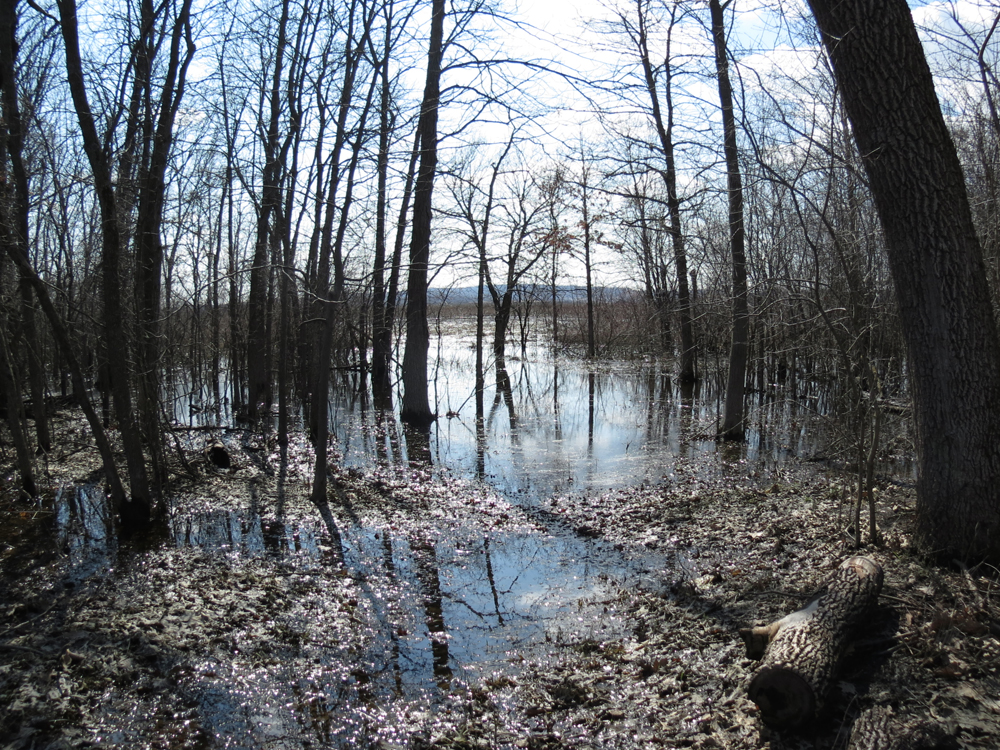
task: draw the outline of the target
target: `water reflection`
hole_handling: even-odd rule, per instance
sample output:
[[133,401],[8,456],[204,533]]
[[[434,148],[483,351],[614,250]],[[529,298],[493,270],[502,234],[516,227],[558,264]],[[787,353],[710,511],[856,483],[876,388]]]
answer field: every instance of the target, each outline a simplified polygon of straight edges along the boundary
[[[698,472],[725,474],[735,465],[753,464],[762,474],[792,456],[807,457],[823,452],[832,441],[841,394],[836,381],[778,368],[771,383],[763,372],[755,373],[756,390],[748,394],[747,443],[721,450],[714,439],[721,417],[725,372],[710,372],[697,384],[673,382],[668,364],[652,359],[610,362],[553,354],[547,346],[529,343],[521,358],[510,357],[477,387],[473,326],[457,321],[439,327],[439,336],[431,350],[431,399],[439,418],[424,434],[405,434],[394,412],[374,407],[356,378],[343,377],[332,384],[331,421],[344,465],[360,467],[404,461],[436,466],[487,482],[509,496],[543,498],[566,491],[601,491],[625,484],[655,483],[669,476],[678,462],[697,463]],[[193,385],[183,372],[174,373],[173,415],[198,441],[213,424],[222,431],[235,425],[228,408],[231,386],[223,381],[219,401],[213,389]],[[907,465],[894,465],[892,470],[909,478],[913,470]]]
[[[417,696],[429,690],[447,690],[455,677],[472,682],[478,675],[515,670],[520,659],[543,653],[548,643],[584,639],[604,640],[624,627],[619,615],[607,606],[621,586],[661,586],[665,560],[645,551],[627,554],[598,539],[583,539],[570,532],[500,531],[472,524],[405,528],[407,524],[373,525],[369,522],[342,528],[343,565],[365,600],[351,605],[358,622],[357,642],[367,650],[355,653],[348,664],[355,681],[375,698]],[[275,522],[273,508],[262,502],[256,510],[193,513],[174,525],[174,541],[179,546],[229,553],[233,560],[276,557],[304,572],[337,571],[340,557],[330,552],[323,522],[309,516]],[[325,656],[339,660],[339,650]]]
[[57,538],[60,548],[68,556],[73,577],[86,577],[110,561],[118,548],[113,519],[102,487],[97,484],[85,483],[62,486],[57,490],[54,505]]
[[[582,361],[529,350],[530,359],[507,361],[507,367],[487,381],[483,413],[475,391],[474,353],[465,335],[445,334],[438,348],[436,406],[439,416],[426,444],[419,444],[420,454],[458,474],[484,480],[508,496],[545,497],[567,491],[600,491],[624,484],[655,483],[668,475],[675,461],[705,460],[705,471],[721,470],[714,465],[717,448],[714,436],[721,406],[714,382],[703,383],[701,387],[675,384],[657,361],[647,360],[622,365]],[[400,429],[392,414],[354,409],[348,393],[333,399],[333,420],[346,465],[361,466],[398,457],[395,450],[387,450],[392,431]],[[816,415],[782,403],[753,412],[762,414],[737,459],[777,463],[789,455],[810,451],[812,444],[805,429],[814,425]],[[796,421],[800,429],[787,428],[769,441],[760,436],[780,422],[786,425]],[[463,413],[460,409],[475,398],[476,415]]]

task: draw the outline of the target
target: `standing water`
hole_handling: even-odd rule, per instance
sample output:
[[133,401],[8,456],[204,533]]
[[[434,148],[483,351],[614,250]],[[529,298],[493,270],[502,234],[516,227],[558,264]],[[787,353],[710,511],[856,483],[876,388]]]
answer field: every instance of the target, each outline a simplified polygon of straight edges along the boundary
[[[461,697],[482,686],[515,685],[522,663],[556,664],[568,650],[595,649],[630,636],[630,619],[622,592],[638,588],[657,592],[694,573],[683,549],[655,555],[640,545],[612,544],[560,521],[553,508],[562,496],[596,493],[628,485],[669,483],[683,476],[768,473],[788,456],[810,452],[824,399],[758,401],[748,444],[721,450],[713,439],[720,408],[716,390],[679,391],[656,360],[602,365],[546,354],[508,361],[509,389],[490,383],[482,421],[476,419],[470,338],[459,331],[439,339],[433,394],[440,415],[430,441],[430,465],[408,467],[406,436],[392,415],[376,412],[348,389],[336,393],[331,406],[343,472],[335,481],[335,530],[307,500],[311,453],[300,437],[287,453],[219,424],[218,434],[236,458],[236,471],[217,475],[174,496],[166,545],[149,549],[114,544],[107,532],[107,513],[93,487],[66,488],[59,496],[57,523],[79,580],[101,571],[114,591],[101,600],[101,611],[116,611],[114,628],[127,636],[133,658],[149,658],[183,698],[169,720],[162,717],[164,684],[152,681],[136,703],[125,688],[110,686],[101,705],[92,708],[92,723],[112,745],[137,746],[148,740],[150,725],[170,726],[179,746],[264,747],[395,747],[461,722]],[[176,412],[203,427],[212,414],[181,402]]]

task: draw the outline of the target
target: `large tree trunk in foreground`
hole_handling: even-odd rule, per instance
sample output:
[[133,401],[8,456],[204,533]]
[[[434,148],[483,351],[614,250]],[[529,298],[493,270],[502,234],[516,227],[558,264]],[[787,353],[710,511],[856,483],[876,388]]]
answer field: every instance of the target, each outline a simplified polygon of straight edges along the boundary
[[868,558],[854,557],[845,561],[824,584],[806,607],[766,626],[741,630],[749,658],[764,656],[762,665],[749,685],[748,695],[760,708],[764,722],[776,727],[796,727],[815,717],[833,681],[838,664],[856,627],[876,603],[883,583],[882,567]]
[[917,451],[917,545],[944,559],[959,557],[969,562],[1000,561],[1000,424],[1000,345],[980,243],[976,235],[961,166],[935,94],[933,80],[905,0],[810,0],[834,69],[852,125],[884,231],[908,355],[908,372],[912,385]]

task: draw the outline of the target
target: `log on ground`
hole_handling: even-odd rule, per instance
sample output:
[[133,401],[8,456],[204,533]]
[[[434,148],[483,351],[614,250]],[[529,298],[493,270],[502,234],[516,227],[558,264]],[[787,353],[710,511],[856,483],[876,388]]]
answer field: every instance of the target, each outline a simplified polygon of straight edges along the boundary
[[881,566],[866,557],[854,557],[844,561],[816,593],[804,608],[766,626],[739,631],[746,644],[748,657],[764,660],[748,688],[749,697],[757,704],[766,723],[777,728],[795,728],[815,717],[829,691],[838,665],[857,627],[876,604],[884,578]]
[[865,711],[854,723],[847,750],[952,750],[958,747],[955,738],[948,734],[943,727],[924,721],[903,719],[886,706],[876,706]]

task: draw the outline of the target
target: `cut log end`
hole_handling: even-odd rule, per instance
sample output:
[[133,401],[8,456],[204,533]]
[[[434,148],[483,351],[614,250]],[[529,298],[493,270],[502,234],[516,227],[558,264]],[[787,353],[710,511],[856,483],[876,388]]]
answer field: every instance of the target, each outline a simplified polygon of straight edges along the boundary
[[232,467],[232,461],[229,453],[225,446],[220,442],[216,442],[206,449],[206,456],[213,465],[220,469],[227,470]]
[[749,696],[760,708],[763,721],[772,726],[792,728],[800,727],[815,716],[830,688],[838,664],[853,633],[875,605],[883,582],[883,568],[873,561],[860,556],[845,560],[830,576],[805,607],[769,624],[740,631],[750,658],[763,658],[762,666],[748,688]]
[[758,705],[763,721],[769,725],[793,728],[799,726],[816,712],[817,697],[813,688],[808,679],[794,671],[784,668],[763,667],[749,684],[748,693],[751,700]]
[[769,644],[775,633],[775,623],[765,626],[760,626],[752,628],[744,628],[739,630],[739,634],[744,642],[746,650],[746,657],[758,661],[763,658]]

